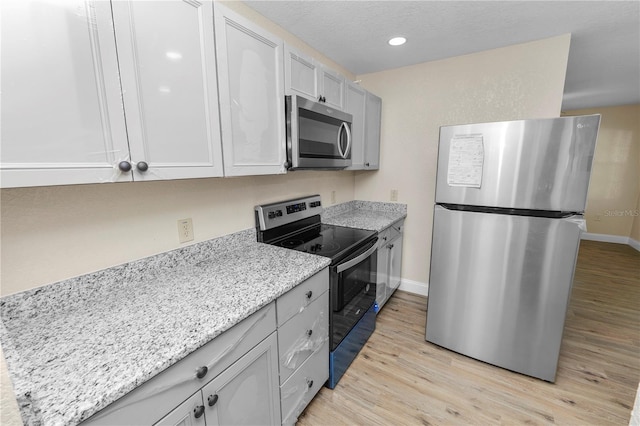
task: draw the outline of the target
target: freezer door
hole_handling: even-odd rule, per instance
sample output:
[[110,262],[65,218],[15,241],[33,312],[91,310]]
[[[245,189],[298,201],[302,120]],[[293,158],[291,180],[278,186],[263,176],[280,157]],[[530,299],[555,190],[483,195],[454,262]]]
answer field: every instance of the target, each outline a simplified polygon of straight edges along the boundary
[[426,340],[449,349],[498,366],[553,382],[555,377],[566,312],[570,296],[580,236],[579,219],[555,219],[447,210],[437,205],[434,214],[434,228],[426,329]]
[[600,115],[583,116],[477,124],[441,127],[438,160],[436,198],[436,203],[459,204],[481,206],[575,212],[584,212],[599,123]]

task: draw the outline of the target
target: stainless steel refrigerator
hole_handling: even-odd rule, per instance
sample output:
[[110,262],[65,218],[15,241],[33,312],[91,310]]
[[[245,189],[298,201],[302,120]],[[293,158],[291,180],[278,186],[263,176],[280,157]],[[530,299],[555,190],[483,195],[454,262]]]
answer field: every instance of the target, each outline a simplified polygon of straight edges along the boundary
[[555,378],[566,313],[570,297],[581,233],[585,226],[584,214],[600,115],[553,118],[440,127],[440,131],[426,330],[426,340],[459,353],[511,370],[552,382]]

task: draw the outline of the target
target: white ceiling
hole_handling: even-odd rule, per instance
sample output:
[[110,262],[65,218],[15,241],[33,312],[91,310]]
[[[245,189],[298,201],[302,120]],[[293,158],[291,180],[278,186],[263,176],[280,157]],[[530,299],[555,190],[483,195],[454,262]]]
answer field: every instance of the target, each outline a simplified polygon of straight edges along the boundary
[[[246,4],[353,73],[358,75],[467,54],[570,33],[572,36],[562,110],[640,103],[640,1],[525,1],[521,0],[501,1],[460,1],[450,0],[428,1],[371,1],[367,0],[335,1],[301,0],[295,1],[245,1]],[[409,40],[405,45],[393,48],[386,41],[395,35],[403,35]]]

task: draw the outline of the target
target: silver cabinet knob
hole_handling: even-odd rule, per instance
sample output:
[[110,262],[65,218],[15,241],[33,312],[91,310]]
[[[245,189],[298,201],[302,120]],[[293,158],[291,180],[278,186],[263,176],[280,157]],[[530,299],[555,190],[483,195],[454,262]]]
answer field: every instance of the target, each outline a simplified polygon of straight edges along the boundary
[[149,168],[148,163],[144,162],[145,161],[141,161],[136,163],[136,167],[138,171],[142,172],[146,172],[148,169]]
[[132,167],[131,163],[130,162],[125,160],[126,161],[121,161],[118,165],[118,169],[123,172],[127,172],[131,171]]

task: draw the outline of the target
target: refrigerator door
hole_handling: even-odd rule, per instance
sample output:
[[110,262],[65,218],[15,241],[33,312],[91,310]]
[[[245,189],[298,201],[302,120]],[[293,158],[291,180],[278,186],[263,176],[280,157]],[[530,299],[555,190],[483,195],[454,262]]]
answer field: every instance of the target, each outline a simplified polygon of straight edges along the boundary
[[569,301],[580,236],[581,215],[568,220],[448,210],[436,205],[434,215],[434,228],[426,329],[426,340],[465,355],[511,370],[554,382],[567,306]]
[[436,203],[440,203],[536,210],[584,212],[592,163],[600,119],[600,115],[583,116],[463,125],[441,127],[437,176]]

